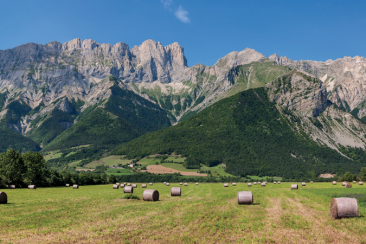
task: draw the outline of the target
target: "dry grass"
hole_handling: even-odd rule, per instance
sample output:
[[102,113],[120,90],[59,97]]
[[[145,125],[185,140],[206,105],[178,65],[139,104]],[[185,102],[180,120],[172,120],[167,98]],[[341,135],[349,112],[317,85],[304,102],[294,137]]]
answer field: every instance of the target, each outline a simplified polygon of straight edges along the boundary
[[156,174],[167,174],[180,173],[181,175],[188,176],[207,176],[207,174],[200,173],[194,172],[188,172],[180,171],[170,168],[165,167],[161,165],[151,165],[147,166],[146,170],[140,170],[143,172],[148,172]]
[[[77,191],[65,187],[51,188],[42,188],[32,191],[24,189],[7,190],[9,204],[0,206],[1,221],[0,240],[5,243],[199,243],[363,243],[366,238],[366,221],[364,217],[334,220],[329,217],[329,206],[333,194],[363,194],[364,187],[356,185],[350,189],[325,183],[316,183],[292,192],[289,183],[271,184],[264,188],[258,185],[250,187],[254,197],[254,205],[237,205],[236,200],[237,191],[247,190],[246,184],[239,184],[235,187],[230,187],[223,191],[222,184],[207,184],[201,183],[200,187],[190,184],[182,189],[182,197],[170,197],[170,188],[162,184],[156,184],[152,187],[160,192],[160,197],[158,202],[148,202],[141,200],[125,200],[121,199],[124,194],[120,191],[114,191],[111,185],[99,186],[83,186]],[[366,215],[366,204],[360,201],[360,216]],[[134,195],[141,199],[144,189],[136,187]],[[179,183],[171,183],[171,186],[179,187]]]

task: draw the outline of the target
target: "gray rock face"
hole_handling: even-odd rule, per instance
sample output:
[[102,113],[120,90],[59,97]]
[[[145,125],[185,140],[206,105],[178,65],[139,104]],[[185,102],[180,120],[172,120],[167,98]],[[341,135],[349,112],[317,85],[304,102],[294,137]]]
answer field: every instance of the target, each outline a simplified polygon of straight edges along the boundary
[[302,113],[307,116],[311,116],[315,117],[322,113],[326,109],[328,105],[327,100],[327,92],[326,88],[322,82],[318,79],[309,77],[301,73],[294,71],[290,73],[282,76],[269,83],[265,86],[268,92],[270,100],[275,102],[282,106],[292,110],[296,110]]

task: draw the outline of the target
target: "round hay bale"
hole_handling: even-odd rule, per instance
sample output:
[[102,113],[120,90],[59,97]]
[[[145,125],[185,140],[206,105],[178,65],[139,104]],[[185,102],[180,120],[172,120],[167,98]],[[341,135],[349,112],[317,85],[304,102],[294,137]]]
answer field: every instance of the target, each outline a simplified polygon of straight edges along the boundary
[[127,186],[131,186],[131,184],[129,183],[127,183]]
[[116,185],[120,185],[121,184],[117,182]]
[[153,183],[149,183],[149,185],[153,185]]
[[74,184],[73,187],[73,189],[78,189],[80,187],[76,184]]
[[158,201],[159,199],[159,192],[156,190],[150,189],[148,189],[143,192],[143,200],[146,201]]
[[119,189],[119,185],[115,184],[117,185],[113,185],[113,189]]
[[346,186],[347,183],[346,182],[342,182],[342,186]]
[[228,187],[229,186],[228,183],[224,183],[224,187]]
[[169,186],[170,184],[171,183],[166,183],[166,186]]
[[30,185],[29,184],[28,189],[36,189],[37,188],[36,185]]
[[181,188],[179,187],[172,187],[171,190],[171,196],[181,196]]
[[248,183],[247,186],[252,186],[252,183]]
[[266,185],[266,183],[264,182],[260,184],[262,185],[260,186],[265,187]]
[[345,187],[348,188],[352,188],[352,184],[351,183],[347,183]]
[[282,182],[278,181],[277,184],[280,184]]
[[363,185],[363,182],[360,181],[358,184],[359,185]]
[[335,181],[333,181],[332,184],[335,185],[338,183]]
[[120,187],[123,188],[125,187],[125,184],[121,184]]
[[9,188],[11,189],[15,189],[17,187],[14,185],[10,185]]
[[291,186],[291,190],[298,189],[298,185],[296,184],[292,184]]
[[240,204],[253,204],[253,196],[251,191],[240,191],[242,192],[237,192],[237,203]]
[[273,184],[276,184],[276,181],[274,181]]
[[124,193],[133,193],[133,187],[131,186],[125,186],[124,189]]
[[306,183],[304,182],[301,183],[302,186],[306,186]]
[[126,185],[126,182],[122,183],[125,185]]
[[232,183],[232,186],[236,186],[236,183]]
[[7,194],[4,192],[0,192],[0,204],[7,204]]
[[196,184],[195,182],[195,185],[199,185],[198,181]]
[[257,185],[257,182],[254,182],[253,185]]
[[64,186],[69,187],[70,187],[70,184],[67,184]]
[[183,185],[182,181],[181,183],[180,181],[180,185]]
[[184,183],[184,186],[188,186],[188,183]]
[[142,188],[146,188],[148,186],[146,184],[142,184]]
[[165,185],[167,182],[164,182]]
[[340,198],[333,198],[331,202],[330,209],[330,215],[332,219],[337,219],[347,217],[358,217],[359,215],[358,201],[354,198],[350,198],[342,197]]
[[356,184],[356,181],[353,181],[353,184]]
[[132,184],[133,189],[134,188],[137,188],[137,185],[136,184]]
[[313,184],[313,181],[309,182],[312,184]]

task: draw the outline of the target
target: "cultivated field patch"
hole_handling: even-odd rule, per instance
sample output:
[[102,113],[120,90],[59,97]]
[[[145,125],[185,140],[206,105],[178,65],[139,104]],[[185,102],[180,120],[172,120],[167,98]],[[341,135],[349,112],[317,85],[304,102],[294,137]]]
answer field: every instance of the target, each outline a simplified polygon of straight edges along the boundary
[[[222,183],[200,183],[198,186],[189,181],[188,186],[181,186],[177,183],[171,183],[169,187],[159,182],[146,188],[158,190],[160,194],[160,200],[156,202],[146,202],[142,200],[122,200],[123,189],[112,189],[112,185],[82,186],[77,190],[64,187],[40,188],[36,190],[21,189],[5,190],[8,196],[8,204],[0,205],[1,224],[0,233],[0,242],[9,243],[365,243],[366,233],[366,203],[364,197],[365,187],[356,185],[351,188],[344,188],[339,184],[334,186],[329,183],[319,183],[309,184],[296,190],[290,190],[290,183],[272,184],[268,183],[266,187],[256,186],[249,187],[243,183],[224,188]],[[329,215],[330,200],[335,196],[358,196],[360,217],[354,218],[332,220]],[[254,205],[236,205],[236,192],[248,190],[253,191]],[[170,187],[182,187],[182,195],[178,197],[170,197]],[[139,182],[133,194],[141,199],[144,190]]]
[[147,170],[141,170],[141,172],[147,172],[157,174],[167,174],[180,173],[181,175],[190,176],[207,176],[207,174],[205,174],[194,172],[190,172],[180,171],[170,168],[165,167],[161,165],[148,165],[146,169]]

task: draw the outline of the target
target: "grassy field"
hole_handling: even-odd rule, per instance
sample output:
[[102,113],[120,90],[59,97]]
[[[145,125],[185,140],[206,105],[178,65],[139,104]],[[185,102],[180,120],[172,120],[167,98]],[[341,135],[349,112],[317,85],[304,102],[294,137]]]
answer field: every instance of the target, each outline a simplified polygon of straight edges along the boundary
[[44,157],[46,161],[51,159],[55,159],[61,157],[62,153],[60,152],[58,151],[60,150],[55,150],[57,151],[53,151],[47,152],[49,153],[45,156]]
[[[34,243],[170,243],[366,243],[366,217],[365,186],[354,185],[351,189],[342,188],[340,184],[333,186],[329,183],[318,183],[310,184],[297,190],[290,190],[290,182],[277,185],[269,184],[265,187],[257,186],[248,187],[244,184],[239,184],[235,187],[224,188],[222,184],[206,184],[202,183],[197,186],[192,183],[182,189],[182,197],[170,197],[170,188],[158,182],[148,188],[159,190],[160,202],[150,202],[122,199],[123,189],[113,190],[112,185],[82,186],[77,190],[64,187],[47,188],[6,190],[9,204],[0,206],[1,225],[0,232],[0,242],[9,243],[13,242]],[[341,196],[345,194],[359,196],[360,218],[333,220],[329,217],[329,206],[333,195]],[[252,190],[254,197],[254,205],[237,205],[236,200],[237,191]],[[143,190],[139,183],[134,194],[142,199]],[[179,186],[175,182],[169,186]]]
[[130,172],[130,169],[107,169],[106,174],[110,175],[111,174],[116,175],[114,176],[121,175],[132,175],[135,173]]
[[201,170],[207,171],[210,170],[213,177],[214,175],[214,177],[221,176],[234,176],[230,174],[225,172],[223,167],[222,165],[218,165],[213,167],[203,166],[202,165]]

